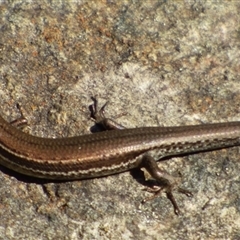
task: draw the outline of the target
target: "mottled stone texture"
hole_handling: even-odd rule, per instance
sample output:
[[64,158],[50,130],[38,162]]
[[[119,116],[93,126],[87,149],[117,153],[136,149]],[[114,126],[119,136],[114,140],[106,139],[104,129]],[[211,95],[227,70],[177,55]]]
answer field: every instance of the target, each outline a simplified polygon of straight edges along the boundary
[[[90,132],[90,127],[94,124],[89,118],[88,107],[91,103],[90,96],[98,96],[101,105],[109,100],[107,115],[114,116],[123,112],[128,112],[117,121],[128,127],[184,125],[211,122],[240,120],[240,1],[234,1],[62,1],[8,1],[0,0],[0,90],[1,114],[10,121],[20,115],[15,104],[20,103],[30,126],[24,130],[35,135],[47,137],[60,137],[77,135]],[[175,175],[180,171],[183,176],[182,185],[193,191],[194,197],[190,199],[181,195],[175,195],[183,214],[178,217],[174,215],[172,207],[165,194],[141,206],[141,200],[149,195],[139,183],[139,175],[133,177],[129,172],[100,179],[60,183],[45,182],[27,178],[0,167],[0,239],[179,239],[240,239],[240,187],[239,180],[240,164],[239,147],[217,151],[176,158],[158,164]]]

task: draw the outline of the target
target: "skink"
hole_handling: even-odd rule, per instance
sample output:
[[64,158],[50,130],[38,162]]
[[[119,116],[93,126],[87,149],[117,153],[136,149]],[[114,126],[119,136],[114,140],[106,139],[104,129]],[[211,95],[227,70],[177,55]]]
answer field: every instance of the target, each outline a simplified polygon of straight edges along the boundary
[[[8,168],[20,173],[38,178],[66,180],[83,179],[100,177],[109,175],[140,167],[145,167],[152,177],[158,181],[164,182],[167,193],[174,205],[176,214],[179,210],[171,194],[175,180],[170,175],[163,171],[157,166],[156,161],[164,157],[235,146],[240,144],[240,122],[234,122],[175,127],[145,127],[139,128],[108,131],[74,137],[52,139],[33,136],[23,132],[12,125],[0,117],[0,164]],[[96,120],[108,128],[112,126],[102,114],[103,108],[101,114],[95,113]]]

